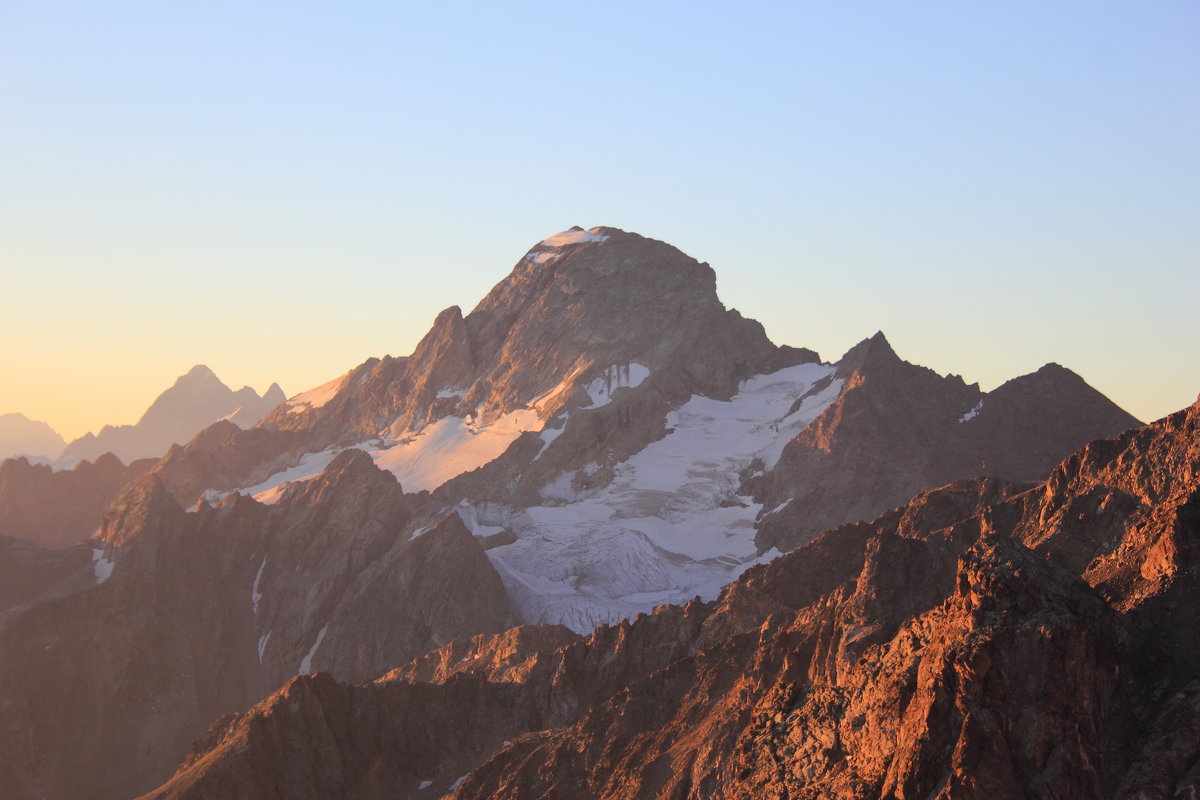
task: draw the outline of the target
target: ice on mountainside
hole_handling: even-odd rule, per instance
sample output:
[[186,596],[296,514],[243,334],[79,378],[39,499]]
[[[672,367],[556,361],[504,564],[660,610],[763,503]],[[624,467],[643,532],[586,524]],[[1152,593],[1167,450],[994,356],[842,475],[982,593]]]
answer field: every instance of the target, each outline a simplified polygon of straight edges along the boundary
[[661,603],[684,602],[697,595],[710,599],[748,567],[779,554],[756,554],[754,521],[762,506],[736,494],[741,471],[756,458],[774,463],[785,444],[835,400],[842,382],[835,380],[789,415],[792,404],[835,370],[827,364],[805,364],[749,379],[729,402],[695,395],[668,416],[668,434],[615,467],[613,480],[605,487],[580,493],[572,489],[574,473],[560,473],[541,490],[550,504],[523,509],[477,508],[478,521],[514,530],[517,542],[487,551],[520,612],[528,622],[560,623],[580,632],[648,610]]
[[[591,475],[601,468],[597,463],[556,475],[541,488],[544,505],[521,509],[490,505],[484,508],[462,507],[457,510],[467,528],[480,537],[511,529],[518,541],[487,551],[519,610],[528,622],[560,623],[581,632],[671,602],[684,602],[697,595],[710,598],[749,566],[770,557],[757,554],[754,524],[762,506],[737,494],[741,472],[756,459],[770,470],[786,444],[835,400],[842,387],[831,365],[808,363],[743,380],[738,393],[727,401],[696,395],[667,415],[668,434],[614,467],[609,485],[584,492],[576,491],[576,474]],[[373,441],[360,444],[380,468],[393,472],[406,492],[433,489],[453,477],[498,458],[523,431],[540,431],[544,449],[565,430],[566,419],[549,428],[537,410],[574,385],[578,370],[525,407],[482,425],[473,417],[447,416],[397,443]],[[300,463],[242,491],[267,504],[277,502],[289,483],[316,477],[345,447],[305,455]],[[650,374],[647,367],[635,363],[612,366],[585,386],[594,408],[608,404],[615,389],[639,387]]]
[[[446,416],[397,441],[370,440],[353,446],[369,453],[379,467],[392,472],[406,491],[432,490],[456,476],[483,466],[501,455],[516,438],[526,431],[541,431],[545,447],[562,432],[562,427],[548,429],[541,415],[548,405],[574,386],[574,379],[585,370],[581,367],[570,374],[554,388],[531,401],[526,408],[515,410],[485,423],[475,417]],[[267,504],[277,503],[288,483],[310,479],[320,474],[345,446],[304,455],[297,464],[273,475],[256,485],[237,490]],[[592,402],[588,408],[598,408],[607,404],[616,389],[639,387],[651,373],[648,367],[635,363],[611,366],[584,387]],[[327,402],[334,392],[321,392],[322,386],[294,398],[315,397],[317,402]],[[438,397],[459,397],[467,390],[446,390],[439,392]],[[205,499],[215,503],[224,493],[214,493]],[[343,378],[324,385],[335,387]]]

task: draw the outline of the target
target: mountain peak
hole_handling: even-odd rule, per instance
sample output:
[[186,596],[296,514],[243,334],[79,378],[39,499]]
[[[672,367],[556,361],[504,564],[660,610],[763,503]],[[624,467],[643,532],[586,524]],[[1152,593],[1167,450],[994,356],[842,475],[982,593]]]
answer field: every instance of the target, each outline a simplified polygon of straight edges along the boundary
[[196,381],[200,380],[205,381],[215,381],[220,382],[215,373],[208,367],[202,364],[198,364],[193,367],[176,381],[177,385],[181,381]]
[[845,378],[865,368],[897,363],[901,361],[882,331],[878,331],[873,335],[850,348],[838,363],[838,377]]
[[263,415],[286,399],[282,389],[275,384],[261,397],[249,386],[233,392],[207,365],[197,364],[176,379],[174,383],[157,397],[134,425],[105,426],[97,437],[90,434],[75,440],[62,451],[59,462],[66,466],[81,460],[92,460],[106,451],[111,451],[126,463],[142,458],[163,456],[172,445],[185,443],[217,420],[228,418],[240,427],[248,427],[256,423]]
[[33,420],[20,413],[0,414],[0,460],[14,456],[24,455],[56,458],[67,444],[62,437],[45,422]]

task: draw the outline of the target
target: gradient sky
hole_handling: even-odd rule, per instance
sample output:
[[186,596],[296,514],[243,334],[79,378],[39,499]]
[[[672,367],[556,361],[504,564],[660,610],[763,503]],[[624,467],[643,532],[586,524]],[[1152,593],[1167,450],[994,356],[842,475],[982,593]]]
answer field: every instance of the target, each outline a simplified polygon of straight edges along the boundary
[[456,303],[468,311],[538,239],[571,226],[613,225],[670,242],[715,268],[723,301],[762,322],[775,342],[812,347],[829,360],[881,328],[903,358],[990,387],[1053,360],[1070,367],[1141,419],[1152,419],[1190,403],[1200,389],[1200,2],[882,3],[144,3],[0,0],[0,412],[21,411],[72,438],[106,423],[132,423],[160,391],[195,363],[206,363],[235,388],[279,381],[290,394],[323,382],[371,356],[408,354],[440,309]]

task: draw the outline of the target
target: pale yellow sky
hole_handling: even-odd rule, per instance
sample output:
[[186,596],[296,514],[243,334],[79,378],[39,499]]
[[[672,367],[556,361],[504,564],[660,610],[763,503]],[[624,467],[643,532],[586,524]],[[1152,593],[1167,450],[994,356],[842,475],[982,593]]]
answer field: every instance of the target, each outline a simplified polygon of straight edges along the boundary
[[448,5],[366,4],[357,16],[315,6],[31,3],[5,16],[0,43],[0,407],[48,422],[69,439],[107,423],[132,423],[160,391],[194,364],[205,363],[234,388],[279,382],[290,394],[323,382],[373,355],[408,353],[439,310],[454,303],[469,309],[535,241],[571,226],[611,225],[670,242],[717,269],[722,299],[763,323],[775,341],[814,348],[828,359],[881,328],[903,358],[991,386],[1053,360],[1070,367],[1135,415],[1148,420],[1192,402],[1200,390],[1199,227],[1200,55],[1200,4],[1172,4],[963,4],[917,2],[860,9],[853,4],[764,4],[744,13],[709,5],[642,4],[630,15],[554,6],[558,35],[528,37],[546,24],[546,6],[481,5],[465,18]]

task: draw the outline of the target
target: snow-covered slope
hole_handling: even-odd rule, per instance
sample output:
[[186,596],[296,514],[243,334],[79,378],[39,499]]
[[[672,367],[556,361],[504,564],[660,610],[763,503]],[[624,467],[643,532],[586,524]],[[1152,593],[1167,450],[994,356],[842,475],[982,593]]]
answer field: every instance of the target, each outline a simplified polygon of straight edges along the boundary
[[[744,380],[737,394],[725,402],[697,394],[667,415],[668,434],[616,465],[608,485],[590,491],[575,488],[601,467],[590,463],[575,471],[558,471],[541,489],[542,504],[526,507],[464,501],[457,510],[468,528],[480,538],[511,530],[517,540],[488,552],[525,622],[560,623],[579,631],[699,595],[708,599],[749,566],[779,554],[774,550],[760,556],[755,548],[755,521],[763,506],[737,493],[742,472],[755,463],[769,470],[786,444],[835,400],[842,386],[831,365],[810,362]],[[436,488],[452,477],[493,461],[523,432],[542,430],[543,421],[532,407],[506,414],[486,425],[448,416],[401,442],[369,440],[355,446],[368,452],[379,467],[393,472],[407,492]],[[344,447],[307,455],[299,465],[239,491],[269,505],[277,502],[292,482],[312,480]],[[646,369],[633,365],[586,384],[592,403],[585,411],[605,406],[617,386],[634,389],[646,379]],[[562,430],[545,429],[551,441]]]
[[[840,381],[827,381],[820,391],[809,394],[814,385],[833,374],[834,367],[824,364],[805,364],[750,378],[728,402],[697,395],[668,415],[668,434],[616,466],[611,483],[598,490],[573,489],[575,473],[560,472],[542,488],[543,505],[522,508],[492,504],[464,505],[458,510],[468,528],[481,537],[511,529],[517,541],[488,551],[525,621],[559,623],[580,631],[699,595],[707,599],[751,565],[779,554],[773,550],[761,557],[756,553],[754,521],[763,508],[750,498],[737,495],[741,472],[757,460],[770,469],[786,442],[802,430],[838,396]],[[381,445],[377,440],[360,444],[380,466],[393,472],[408,491],[437,487],[448,478],[493,460],[523,430],[539,430],[542,422],[532,410],[513,412],[480,429],[454,416],[443,419],[406,442]],[[277,501],[290,482],[318,476],[340,449],[306,456],[300,465],[241,491],[269,504]],[[579,470],[585,475],[600,469],[592,463]]]
[[[762,507],[750,498],[737,495],[741,472],[757,459],[770,465],[786,443],[836,399],[841,382],[831,380],[822,390],[805,398],[792,414],[788,409],[835,369],[827,364],[804,364],[748,379],[734,397],[726,402],[697,395],[668,415],[668,434],[616,466],[611,482],[598,490],[575,490],[575,474],[562,472],[543,488],[544,504],[517,510],[487,504],[463,514],[466,523],[511,529],[518,541],[488,551],[524,620],[563,624],[580,632],[670,603],[686,601],[697,595],[709,599],[751,565],[778,555],[776,550],[759,557],[754,544],[754,522]],[[600,468],[593,464],[579,471],[585,475]]]
[[[415,492],[437,488],[452,478],[493,461],[523,432],[541,430],[543,421],[534,409],[522,409],[503,415],[489,423],[479,423],[472,417],[447,416],[418,431],[409,433],[398,440],[369,439],[350,446],[366,451],[379,467],[393,473],[407,492]],[[298,464],[275,474],[256,485],[236,490],[269,504],[274,503],[291,482],[308,480],[321,473],[337,454],[349,448],[340,446],[304,455]],[[215,492],[207,496],[214,501],[227,493]]]

